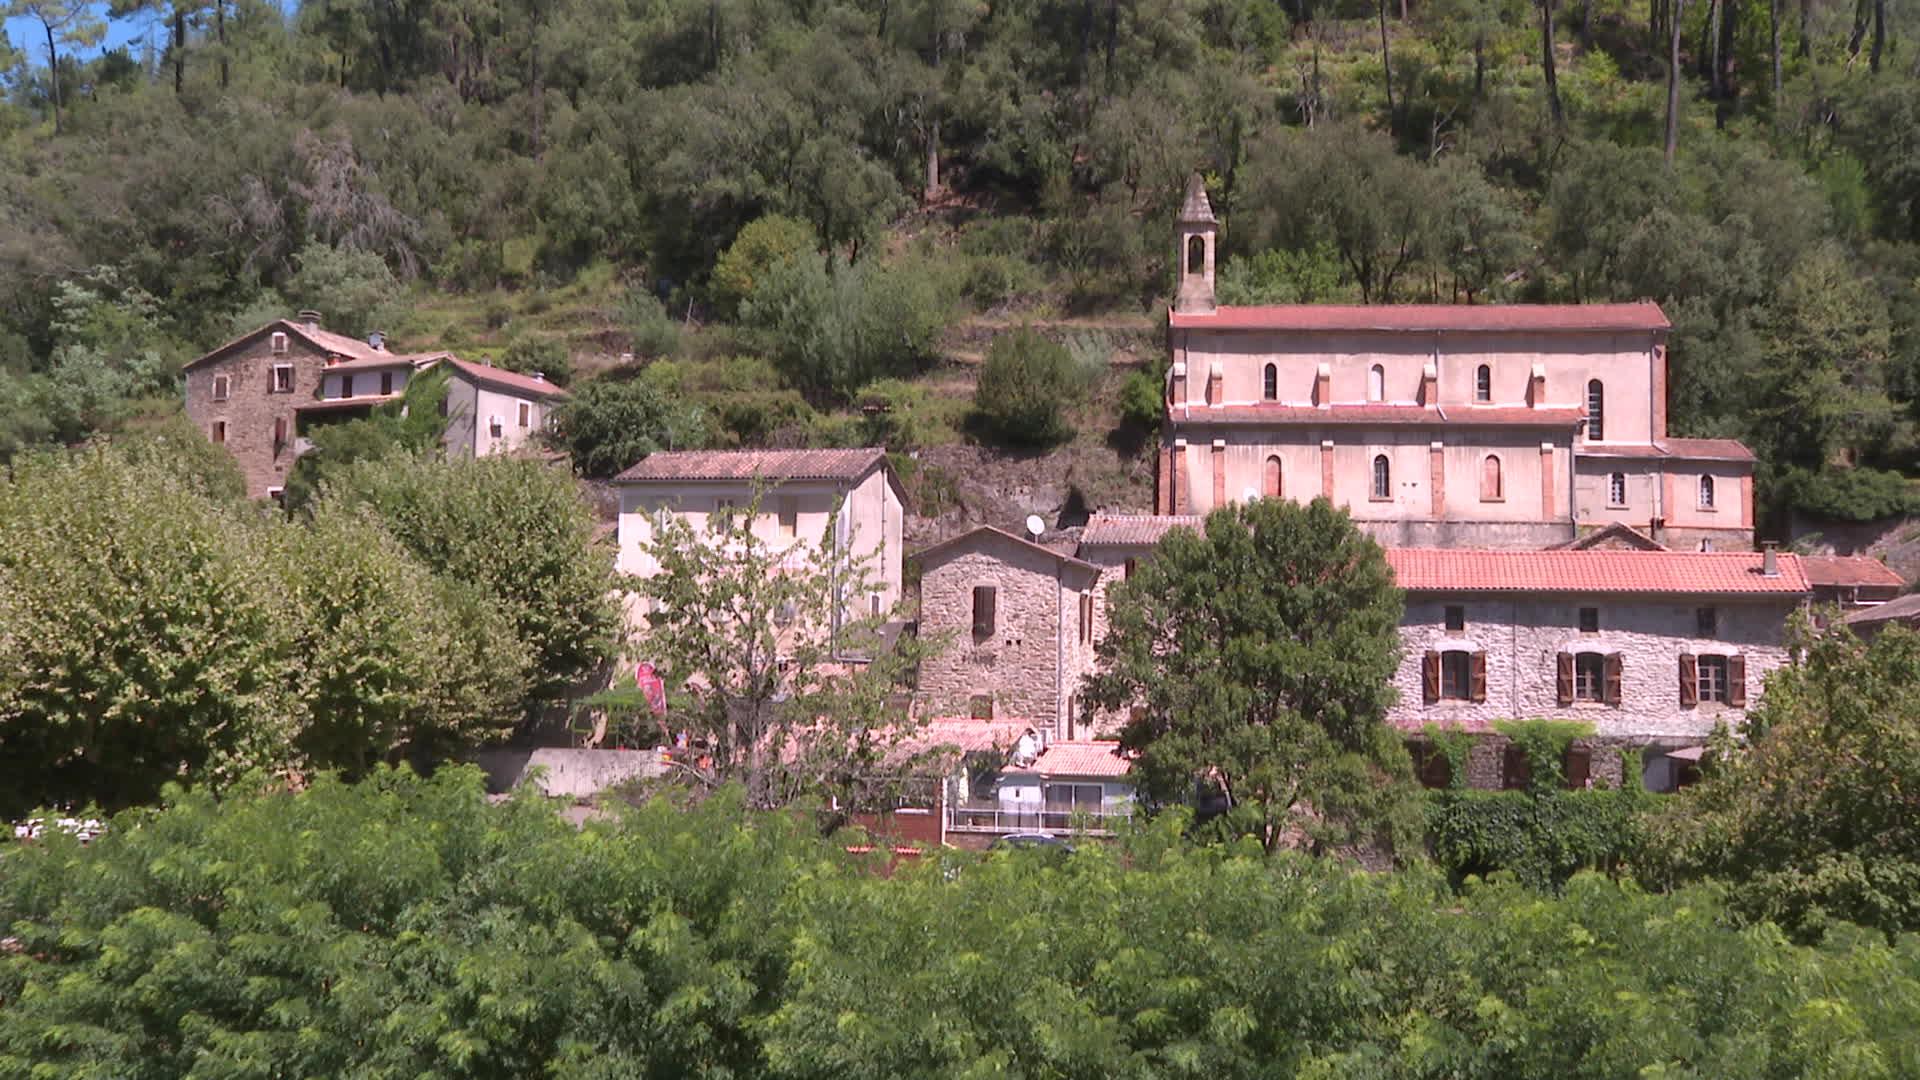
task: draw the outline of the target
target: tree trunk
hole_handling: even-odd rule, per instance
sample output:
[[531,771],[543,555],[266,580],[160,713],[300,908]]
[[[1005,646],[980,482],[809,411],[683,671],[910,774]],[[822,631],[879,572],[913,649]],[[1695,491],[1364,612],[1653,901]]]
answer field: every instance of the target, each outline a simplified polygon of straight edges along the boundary
[[541,68],[538,37],[538,28],[536,25],[530,50],[531,136],[532,153],[535,158],[541,157],[543,134],[542,126],[543,116],[543,73]]
[[1870,58],[1870,71],[1877,74],[1880,70],[1883,52],[1886,39],[1885,0],[1873,0],[1873,37]]
[[1581,19],[1579,37],[1583,51],[1590,51],[1593,47],[1592,28],[1593,0],[1582,0]]
[[1564,128],[1565,122],[1563,106],[1558,92],[1555,47],[1554,18],[1554,0],[1540,0],[1543,55],[1543,70],[1551,117],[1556,128]]
[[1669,34],[1669,51],[1665,145],[1665,160],[1670,169],[1674,165],[1677,149],[1679,97],[1680,45],[1684,0],[1672,0]]
[[180,2],[176,2],[173,8],[173,25],[171,41],[171,49],[173,54],[174,84],[176,95],[182,94],[184,79],[184,58],[187,41],[185,24],[186,20],[184,8]]
[[230,83],[230,61],[227,52],[227,39],[224,15],[226,0],[216,0],[214,7],[216,19],[217,38],[221,52],[219,62],[220,86],[223,91],[228,90]]
[[1713,44],[1716,40],[1714,32],[1718,0],[1707,0],[1707,5],[1700,34],[1700,47],[1696,56],[1696,62],[1699,77],[1709,83],[1709,92],[1711,93],[1715,67]]
[[1379,0],[1378,9],[1387,110],[1390,132],[1398,134],[1398,121],[1393,98],[1392,74],[1387,27],[1387,0]]
[[1708,27],[1709,93],[1712,98],[1717,101],[1722,97],[1723,91],[1721,81],[1722,64],[1721,47],[1723,38],[1721,28],[1725,21],[1724,12],[1726,4],[1722,3],[1710,3]]
[[49,62],[49,73],[55,131],[56,136],[62,132],[61,99],[56,41],[52,25],[43,22],[46,34]]
[[1801,59],[1809,59],[1811,54],[1810,29],[1812,0],[1800,0],[1799,13],[1799,40],[1797,46],[1797,56]]
[[1715,54],[1717,95],[1720,103],[1716,110],[1716,126],[1721,128],[1736,109],[1739,92],[1736,74],[1739,7],[1730,1],[1720,4],[1720,14]]
[[1105,65],[1104,84],[1107,95],[1111,96],[1114,91],[1116,82],[1115,75],[1119,14],[1119,0],[1108,0],[1108,15],[1106,35],[1104,46],[1104,61]]
[[1485,41],[1484,36],[1476,36],[1473,47],[1474,69],[1473,98],[1477,101],[1484,98],[1485,48]]
[[1783,75],[1780,28],[1781,0],[1770,0],[1770,44],[1772,71],[1772,102],[1776,115],[1779,109],[1782,95]]
[[1862,45],[1868,25],[1870,14],[1869,0],[1856,0],[1856,8],[1854,22],[1848,45],[1849,58],[1857,58]]

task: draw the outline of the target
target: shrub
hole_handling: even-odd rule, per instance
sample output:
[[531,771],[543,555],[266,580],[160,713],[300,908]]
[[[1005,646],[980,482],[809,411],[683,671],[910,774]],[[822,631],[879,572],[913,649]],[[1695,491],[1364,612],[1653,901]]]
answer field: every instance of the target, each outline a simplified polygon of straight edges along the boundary
[[935,359],[937,342],[952,312],[952,293],[947,274],[925,260],[902,260],[883,264],[870,258],[852,267],[824,267],[816,258],[786,261],[770,271],[741,310],[744,322],[754,328],[790,386],[847,400],[861,387],[881,378],[908,375],[926,368]]
[[1042,447],[1058,444],[1074,434],[1064,414],[1081,396],[1086,388],[1080,371],[1069,350],[1027,326],[998,336],[991,345],[976,388],[975,407],[983,425],[998,438],[1014,445]]
[[1912,485],[1899,472],[1859,467],[1812,470],[1795,468],[1785,470],[1773,486],[1773,501],[1779,505],[1824,518],[1847,521],[1863,521],[1914,513],[1920,506]]
[[550,441],[567,452],[576,470],[583,476],[602,478],[613,476],[660,449],[697,449],[707,441],[704,414],[700,406],[677,401],[646,380],[602,377],[584,382],[554,413],[549,431]]
[[723,317],[736,317],[743,303],[753,296],[769,272],[779,265],[817,254],[819,243],[811,227],[795,219],[775,214],[757,219],[740,230],[733,242],[717,261],[712,272],[710,290],[715,307]]
[[382,328],[401,317],[403,289],[389,267],[379,256],[367,251],[338,249],[319,243],[309,243],[294,256],[297,269],[284,289],[288,300],[297,308],[320,310],[326,328],[352,337],[364,337],[369,331]]
[[628,335],[631,349],[638,357],[664,358],[679,355],[682,343],[681,325],[667,312],[662,301],[650,292],[640,289],[628,291],[620,306],[619,318]]
[[883,379],[865,386],[856,396],[855,403],[862,416],[862,445],[879,445],[895,451],[911,450],[946,441],[953,431],[954,410],[946,399],[938,399],[923,385],[897,379]]
[[551,337],[519,337],[509,344],[501,357],[500,366],[510,371],[526,374],[539,374],[549,382],[565,387],[571,380],[572,366],[568,351],[564,343]]
[[1457,886],[1469,876],[1485,877],[1497,871],[1511,872],[1521,883],[1538,889],[1558,889],[1583,868],[1614,872],[1633,859],[1643,842],[1645,815],[1656,802],[1633,782],[1621,790],[1566,790],[1502,791],[1451,790],[1428,792],[1427,821],[1429,851]]

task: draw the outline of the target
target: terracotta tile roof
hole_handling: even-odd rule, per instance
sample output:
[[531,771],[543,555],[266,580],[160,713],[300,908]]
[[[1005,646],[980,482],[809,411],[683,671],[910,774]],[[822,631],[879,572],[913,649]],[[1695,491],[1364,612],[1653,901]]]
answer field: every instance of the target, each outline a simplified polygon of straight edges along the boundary
[[1671,325],[1658,305],[1648,300],[1634,303],[1571,305],[1298,305],[1223,307],[1212,313],[1171,313],[1170,324],[1176,328],[1315,331],[1466,332],[1583,331],[1666,331]]
[[547,399],[567,396],[563,389],[543,379],[455,358],[449,355],[446,359],[455,372],[471,380],[516,396]]
[[1670,550],[1667,546],[1627,524],[1615,522],[1581,536],[1573,540],[1550,546],[1554,549],[1583,550],[1601,548],[1606,544],[1623,545],[1631,549],[1654,551]]
[[322,369],[331,372],[352,372],[399,367],[422,368],[444,359],[452,359],[451,354],[444,352],[405,354],[379,352],[373,355],[334,364]]
[[317,400],[295,405],[293,409],[297,412],[315,412],[365,407],[396,402],[402,399],[403,395],[398,392],[390,394],[357,395],[352,397]]
[[930,720],[922,727],[904,736],[896,745],[901,757],[934,749],[949,749],[962,753],[975,753],[1011,750],[1021,737],[1031,730],[1031,725],[1021,721],[996,721],[961,718],[940,718]]
[[362,340],[318,329],[308,329],[304,323],[286,319],[278,319],[241,335],[211,350],[185,365],[183,369],[189,369],[214,359],[243,344],[271,331],[280,331],[302,338],[321,351],[341,355],[354,360],[382,354]]
[[1215,223],[1217,220],[1211,207],[1202,178],[1197,173],[1190,176],[1179,218],[1181,222]]
[[1671,438],[1645,444],[1583,444],[1579,449],[1580,456],[1587,457],[1639,458],[1665,458],[1687,460],[1715,460],[1745,462],[1755,461],[1755,454],[1738,440],[1724,439],[1690,439]]
[[1920,593],[1902,596],[1887,602],[1848,613],[1842,620],[1849,625],[1867,625],[1920,619]]
[[705,480],[858,480],[874,468],[885,464],[885,451],[880,448],[853,449],[688,451],[654,453],[616,477],[615,483],[648,483]]
[[1392,548],[1385,553],[1402,589],[1431,592],[1748,595],[1803,595],[1811,592],[1808,576],[1797,555],[1778,555],[1778,574],[1770,578],[1762,574],[1763,553],[1593,550],[1548,550],[1544,551]]
[[1025,767],[1007,766],[1001,772],[1060,777],[1089,777],[1112,778],[1126,776],[1134,765],[1131,757],[1124,754],[1118,741],[1057,741],[1049,744],[1031,764]]
[[1441,406],[1378,404],[1334,404],[1327,407],[1278,403],[1257,403],[1238,405],[1186,405],[1177,407],[1181,421],[1264,424],[1290,423],[1328,425],[1367,424],[1446,426],[1519,426],[1572,428],[1586,413],[1579,407]]
[[1131,546],[1149,547],[1155,544],[1172,528],[1183,527],[1199,530],[1204,518],[1197,515],[1140,515],[1094,514],[1084,528],[1080,540],[1082,546]]
[[1800,561],[1811,584],[1817,587],[1856,587],[1861,586],[1903,589],[1907,584],[1900,575],[1878,559],[1865,556],[1799,556]]
[[923,549],[909,556],[912,561],[923,564],[932,556],[936,556],[970,541],[985,539],[1009,544],[1038,553],[1058,562],[1097,573],[1101,568],[1078,558],[1071,552],[1029,540],[993,526],[983,525]]

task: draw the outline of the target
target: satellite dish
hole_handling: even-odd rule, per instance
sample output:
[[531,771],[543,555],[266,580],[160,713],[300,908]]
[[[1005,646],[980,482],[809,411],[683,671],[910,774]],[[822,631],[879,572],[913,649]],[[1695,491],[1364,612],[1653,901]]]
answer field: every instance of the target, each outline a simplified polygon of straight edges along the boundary
[[1027,530],[1036,541],[1045,531],[1045,525],[1043,519],[1037,515],[1028,515],[1025,524]]

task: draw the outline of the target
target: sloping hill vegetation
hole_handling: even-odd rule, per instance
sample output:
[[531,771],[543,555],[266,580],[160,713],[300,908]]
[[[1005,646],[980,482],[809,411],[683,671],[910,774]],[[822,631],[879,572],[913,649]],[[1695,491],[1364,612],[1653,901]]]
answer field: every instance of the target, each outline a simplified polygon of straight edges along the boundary
[[[592,400],[647,428],[615,451],[585,447],[593,473],[656,445],[886,441],[899,450],[961,442],[1074,445],[1113,464],[1092,488],[1127,492],[1128,403],[1151,388],[1171,215],[1188,172],[1201,171],[1226,222],[1221,290],[1229,301],[1441,301],[1660,299],[1675,322],[1672,419],[1679,434],[1741,436],[1761,452],[1771,501],[1845,519],[1907,509],[1920,369],[1920,89],[1908,9],[1879,0],[1749,1],[1404,0],[1399,5],[1256,0],[1013,0],[410,2],[308,0],[290,12],[253,0],[155,0],[111,9],[145,44],[95,54],[89,16],[27,28],[0,111],[0,455],[40,441],[72,442],[171,408],[179,362],[269,315],[315,306],[337,327],[612,384]],[[1020,432],[973,410],[972,385],[995,334],[1033,322],[1076,362],[1013,383],[1057,400],[1012,410],[1040,426]]]

